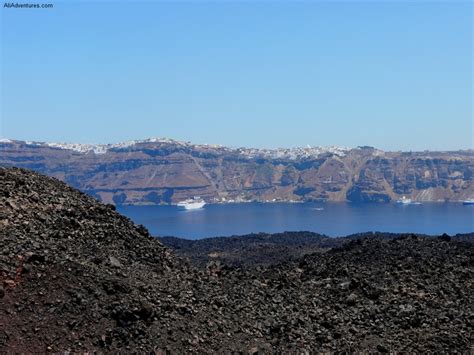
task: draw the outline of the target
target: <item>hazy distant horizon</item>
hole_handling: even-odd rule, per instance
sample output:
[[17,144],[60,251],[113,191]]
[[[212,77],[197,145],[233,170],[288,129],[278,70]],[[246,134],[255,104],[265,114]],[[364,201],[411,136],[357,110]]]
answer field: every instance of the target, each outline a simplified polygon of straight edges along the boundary
[[395,2],[210,2],[72,2],[57,1],[51,9],[24,9],[2,8],[2,33],[1,56],[2,67],[0,136],[24,140],[88,143],[118,142],[156,135],[190,142],[262,148],[306,146],[373,146],[386,151],[443,151],[473,148],[472,81],[472,1],[442,2],[411,1]]

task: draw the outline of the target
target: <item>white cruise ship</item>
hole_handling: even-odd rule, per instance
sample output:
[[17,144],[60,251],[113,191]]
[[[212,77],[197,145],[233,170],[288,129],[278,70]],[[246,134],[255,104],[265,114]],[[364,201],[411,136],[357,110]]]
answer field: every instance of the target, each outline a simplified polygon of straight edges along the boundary
[[191,210],[200,209],[204,207],[206,203],[201,199],[200,199],[197,197],[193,198],[195,199],[189,199],[182,201],[177,204],[177,206],[183,208],[187,210]]
[[463,203],[465,205],[474,205],[474,198],[469,198],[471,199],[464,200]]
[[406,198],[404,195],[402,198],[396,201],[399,204],[411,204],[412,202],[413,201],[409,198]]

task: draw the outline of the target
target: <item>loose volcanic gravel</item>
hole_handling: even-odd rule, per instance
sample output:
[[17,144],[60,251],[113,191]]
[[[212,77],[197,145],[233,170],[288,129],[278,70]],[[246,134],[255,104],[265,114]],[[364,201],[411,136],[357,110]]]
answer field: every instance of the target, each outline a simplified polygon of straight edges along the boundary
[[438,238],[411,236],[387,239],[375,236],[350,241],[337,248],[308,255],[280,264],[243,269],[212,263],[206,268],[198,269],[190,265],[148,234],[147,230],[115,212],[114,206],[105,205],[57,180],[22,169],[0,167],[0,352],[121,351],[188,352],[220,352],[241,351],[246,353],[287,351],[466,352],[472,351],[472,329],[474,318],[472,303],[473,248],[471,242],[456,241],[445,235]]

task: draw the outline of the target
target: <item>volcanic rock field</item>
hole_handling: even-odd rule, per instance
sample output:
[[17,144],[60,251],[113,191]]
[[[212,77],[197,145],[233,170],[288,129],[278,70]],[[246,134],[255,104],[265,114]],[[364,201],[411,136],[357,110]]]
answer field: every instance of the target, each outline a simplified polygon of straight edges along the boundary
[[0,353],[91,352],[215,353],[241,352],[248,353],[356,351],[377,352],[473,352],[473,236],[361,235],[333,241],[323,236],[306,233],[284,233],[277,235],[256,235],[220,241],[213,240],[194,245],[171,238],[156,239],[144,228],[117,213],[113,205],[106,205],[56,179],[18,168],[0,168]]

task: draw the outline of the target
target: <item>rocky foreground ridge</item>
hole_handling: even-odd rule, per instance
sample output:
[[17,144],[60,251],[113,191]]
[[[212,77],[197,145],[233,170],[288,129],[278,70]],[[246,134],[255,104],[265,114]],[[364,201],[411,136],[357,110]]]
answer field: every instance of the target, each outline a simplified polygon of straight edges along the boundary
[[60,144],[17,141],[0,139],[0,166],[14,166],[26,168],[60,179],[106,203],[119,204],[170,204],[199,195],[208,202],[253,201],[308,201],[317,200],[367,202],[390,202],[405,196],[417,201],[458,201],[474,197],[474,151],[440,152],[385,152],[372,148],[311,147],[288,149],[259,149],[239,148],[235,149],[213,145],[198,145],[166,139],[152,139],[105,145]]
[[311,254],[285,263],[245,270],[211,264],[205,269],[196,269],[177,257],[144,229],[114,211],[113,206],[105,205],[57,180],[24,170],[0,168],[0,352],[121,351],[226,352],[237,350],[251,353],[299,350],[326,351],[417,351],[421,352],[472,351],[472,334],[474,315],[471,299],[473,292],[473,243],[457,242],[446,236],[435,238],[408,236],[401,238],[359,238],[326,252]]

